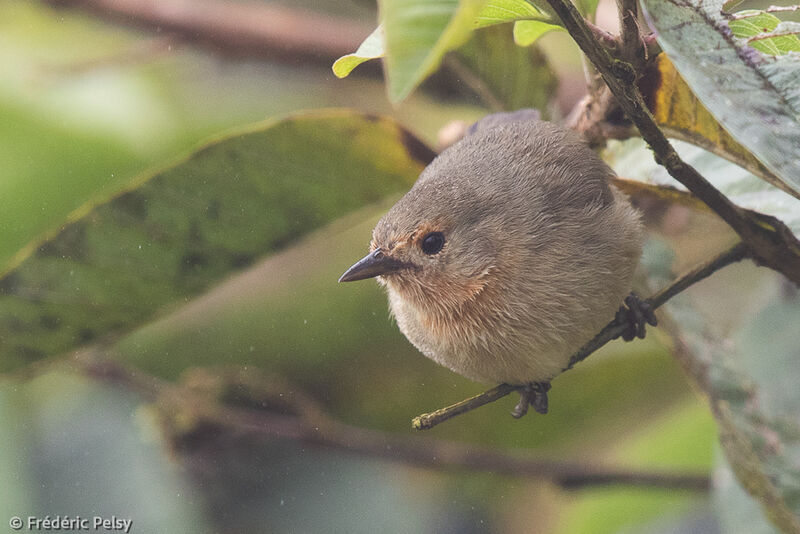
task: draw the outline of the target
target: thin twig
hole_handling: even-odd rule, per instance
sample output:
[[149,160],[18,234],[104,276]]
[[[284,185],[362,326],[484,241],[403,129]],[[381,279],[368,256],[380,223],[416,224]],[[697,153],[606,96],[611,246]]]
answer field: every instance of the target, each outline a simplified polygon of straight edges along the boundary
[[800,31],[777,31],[779,32],[765,33],[761,34],[748,38],[747,41],[748,43],[762,40],[771,39],[795,35],[800,35]]
[[446,420],[484,405],[495,401],[517,390],[517,387],[507,384],[501,384],[480,394],[433,412],[419,415],[412,420],[412,427],[417,430],[422,430],[429,429]]
[[[706,263],[690,271],[677,279],[669,285],[645,300],[653,309],[657,309],[673,297],[694,284],[726,266],[744,259],[748,254],[748,248],[740,242]],[[430,413],[422,414],[412,420],[412,428],[419,430],[429,429],[447,420],[504,397],[518,389],[514,386],[506,384],[501,384],[485,392],[450,406],[445,407]],[[613,319],[590,341],[571,357],[568,365],[563,371],[567,371],[609,342],[621,336],[627,327]]]
[[[654,310],[660,307],[670,299],[694,284],[706,278],[715,272],[732,263],[740,261],[746,257],[748,253],[747,246],[740,242],[709,261],[686,273],[667,286],[644,301]],[[592,340],[574,355],[565,371],[571,368],[610,341],[619,337],[625,329],[626,325],[619,325],[613,320]]]
[[656,472],[605,467],[576,462],[559,462],[537,458],[528,453],[499,452],[490,448],[437,439],[401,437],[378,431],[356,427],[328,420],[325,424],[310,425],[296,417],[265,415],[255,412],[246,413],[226,409],[218,413],[215,422],[238,431],[246,429],[255,434],[275,436],[274,429],[280,427],[285,436],[288,430],[295,439],[325,447],[433,469],[456,468],[549,480],[566,489],[571,489],[618,484],[654,488],[682,489],[692,491],[707,491],[709,486],[708,476],[700,474]]
[[272,4],[233,2],[222,0],[42,0],[51,6],[78,8],[113,21],[161,33],[171,33],[186,41],[207,46],[215,52],[239,56],[310,62],[327,66],[340,56],[353,52],[373,28],[344,18],[323,15],[293,7]]
[[181,43],[170,35],[166,35],[143,40],[138,40],[128,47],[118,52],[114,52],[108,55],[77,62],[61,62],[50,64],[45,64],[40,67],[41,74],[50,77],[74,76],[97,71],[102,69],[117,68],[151,62],[173,51]]
[[775,12],[787,12],[800,10],[800,5],[782,6],[770,5],[765,11],[770,13]]
[[[762,11],[770,13],[779,12],[790,12],[800,10],[800,5],[784,6],[775,6],[773,5]],[[730,20],[739,20],[753,17],[759,15],[758,10],[753,12],[749,12],[730,14],[723,13]]]
[[800,285],[800,243],[784,223],[772,217],[754,215],[738,207],[710,183],[695,169],[681,159],[648,110],[635,82],[637,74],[632,64],[612,56],[607,48],[598,43],[583,17],[569,0],[546,0],[561,19],[566,29],[600,73],[622,109],[638,129],[642,137],[653,151],[656,161],[664,167],[670,175],[684,185],[727,223],[749,247],[755,260],[783,274],[796,283]]
[[185,375],[181,383],[175,384],[151,377],[103,357],[103,349],[86,352],[72,361],[82,372],[98,379],[133,389],[155,404],[169,439],[181,441],[183,447],[210,434],[193,430],[212,427],[234,436],[256,436],[296,440],[322,447],[432,469],[455,468],[548,480],[566,489],[613,485],[624,485],[656,489],[674,489],[690,491],[708,491],[709,481],[707,474],[652,471],[603,466],[584,462],[569,462],[538,458],[525,451],[504,452],[476,445],[438,439],[397,435],[348,425],[332,418],[308,396],[280,378],[238,368],[196,369]]
[[740,261],[748,256],[748,249],[744,243],[740,242],[719,255],[712,260],[692,270],[685,274],[668,286],[660,290],[646,300],[654,309],[660,307],[670,299],[686,289],[695,283],[706,278],[715,272],[729,265]]

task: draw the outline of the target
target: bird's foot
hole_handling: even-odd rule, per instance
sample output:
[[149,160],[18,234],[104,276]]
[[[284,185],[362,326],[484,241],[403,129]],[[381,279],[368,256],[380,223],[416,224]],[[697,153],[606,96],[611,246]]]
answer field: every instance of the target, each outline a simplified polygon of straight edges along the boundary
[[537,413],[544,414],[548,413],[548,396],[547,394],[551,387],[550,382],[533,382],[517,388],[520,395],[520,401],[511,413],[514,418],[522,418],[528,411],[528,407],[532,406]]
[[630,341],[637,337],[643,339],[646,333],[646,325],[657,326],[657,321],[652,306],[647,302],[640,299],[635,293],[632,293],[624,299],[625,305],[618,310],[615,317],[617,323],[626,327],[626,330],[622,332],[621,337],[626,341]]

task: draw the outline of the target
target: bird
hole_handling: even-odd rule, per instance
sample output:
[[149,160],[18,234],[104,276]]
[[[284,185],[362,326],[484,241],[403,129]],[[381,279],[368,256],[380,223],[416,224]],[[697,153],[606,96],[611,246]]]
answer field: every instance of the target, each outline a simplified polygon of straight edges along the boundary
[[509,384],[518,388],[521,400],[511,414],[521,418],[531,405],[538,413],[547,413],[550,382],[569,366],[571,356],[623,311],[632,323],[624,338],[644,337],[644,323],[656,324],[651,310],[631,293],[632,279],[642,251],[644,232],[641,216],[626,196],[610,183],[615,173],[576,133],[541,119],[535,109],[489,115],[469,128],[462,139],[444,150],[424,169],[410,190],[389,209],[373,230],[368,254],[345,272],[338,281],[345,283],[375,277],[387,292],[390,311],[403,335],[425,356],[476,382]]

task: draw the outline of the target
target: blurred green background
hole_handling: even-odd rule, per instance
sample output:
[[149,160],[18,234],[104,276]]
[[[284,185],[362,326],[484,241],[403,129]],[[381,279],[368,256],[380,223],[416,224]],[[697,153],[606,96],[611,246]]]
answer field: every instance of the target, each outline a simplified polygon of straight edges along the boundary
[[[545,481],[451,469],[429,469],[317,448],[289,439],[254,440],[214,435],[187,448],[175,447],[150,406],[132,390],[89,379],[65,365],[40,363],[2,378],[0,390],[0,530],[10,516],[101,515],[134,519],[134,532],[425,532],[672,533],[724,531],[707,495],[675,490],[618,487],[565,490]],[[338,81],[324,61],[245,56],[187,42],[158,29],[137,30],[82,11],[33,1],[0,0],[0,263],[2,272],[34,261],[29,253],[69,217],[87,213],[81,206],[99,202],[183,158],[194,149],[248,124],[309,109],[343,107],[392,116],[434,147],[439,130],[453,120],[471,122],[489,111],[485,101],[453,71],[441,73],[399,107],[391,107],[376,69]],[[225,364],[251,366],[283,376],[323,405],[330,415],[351,425],[381,430],[412,439],[409,418],[479,392],[484,388],[435,365],[416,352],[391,323],[383,295],[374,283],[337,286],[336,277],[365,251],[374,221],[414,179],[414,159],[398,155],[407,167],[395,183],[377,182],[392,170],[354,173],[353,182],[376,191],[289,230],[282,240],[258,245],[274,253],[250,259],[247,271],[235,270],[221,281],[179,292],[166,304],[151,296],[155,317],[113,339],[115,358],[155,376],[174,381],[189,368]],[[514,404],[510,397],[435,428],[432,436],[507,449],[523,449],[550,459],[708,473],[715,459],[715,425],[705,402],[693,393],[680,369],[656,334],[633,344],[614,343],[553,383],[550,415],[514,420],[507,414]],[[543,37],[541,46],[561,80],[545,112],[557,119],[578,99],[583,78],[576,50],[564,34]],[[322,157],[305,186],[301,205],[286,208],[315,212],[336,186],[327,175],[345,176],[347,169],[328,170]],[[301,8],[345,18],[369,31],[376,15],[370,2],[306,1]],[[669,237],[681,256],[698,257],[698,237],[687,231]],[[304,169],[272,169],[266,160],[263,176],[290,171],[292,180],[304,180]],[[744,266],[737,279],[756,276]],[[56,291],[49,296],[57,303],[64,295]]]

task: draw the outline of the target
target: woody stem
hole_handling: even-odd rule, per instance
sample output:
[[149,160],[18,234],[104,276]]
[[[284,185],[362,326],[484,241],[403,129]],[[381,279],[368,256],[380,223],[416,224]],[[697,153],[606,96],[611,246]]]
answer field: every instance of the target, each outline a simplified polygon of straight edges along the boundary
[[205,440],[216,440],[221,433],[231,439],[258,440],[293,440],[307,445],[430,469],[458,469],[550,481],[566,490],[613,485],[702,492],[709,490],[709,476],[704,472],[648,470],[575,461],[555,461],[534,455],[528,451],[496,450],[471,444],[419,436],[399,436],[386,432],[352,426],[332,417],[310,396],[278,376],[236,367],[208,368],[189,370],[178,383],[164,381],[123,365],[118,360],[108,357],[107,347],[91,347],[74,356],[71,365],[92,378],[134,391],[150,403],[150,413],[156,416],[165,437],[177,451],[176,443],[191,444],[190,450],[204,449]]
[[[546,0],[559,17],[568,32],[600,74],[622,109],[652,150],[656,161],[666,169],[668,173],[708,206],[730,226],[748,246],[752,256],[757,262],[781,273],[794,282],[800,285],[800,255],[797,251],[800,244],[789,228],[779,220],[742,209],[723,194],[690,165],[683,161],[656,122],[644,101],[637,84],[639,73],[636,64],[632,64],[630,58],[620,57],[598,42],[587,22],[569,0]],[[619,0],[623,22],[623,37],[632,47],[636,20],[629,11],[633,11],[633,0]]]

